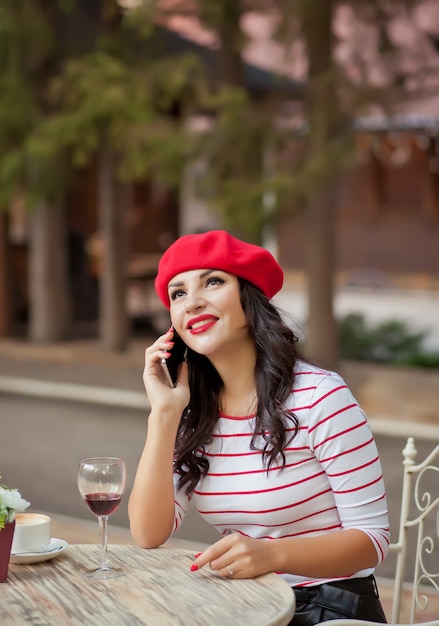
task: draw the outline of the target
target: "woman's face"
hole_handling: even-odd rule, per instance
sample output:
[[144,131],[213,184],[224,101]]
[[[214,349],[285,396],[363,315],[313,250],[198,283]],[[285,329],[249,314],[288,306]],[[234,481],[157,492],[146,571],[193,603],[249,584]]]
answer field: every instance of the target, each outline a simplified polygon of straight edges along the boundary
[[172,324],[185,343],[193,350],[210,358],[218,354],[238,348],[238,343],[250,341],[247,320],[241,304],[240,297],[239,283],[237,277],[224,271],[208,269],[198,269],[183,272],[173,277],[168,285],[168,291],[170,302],[170,312]]

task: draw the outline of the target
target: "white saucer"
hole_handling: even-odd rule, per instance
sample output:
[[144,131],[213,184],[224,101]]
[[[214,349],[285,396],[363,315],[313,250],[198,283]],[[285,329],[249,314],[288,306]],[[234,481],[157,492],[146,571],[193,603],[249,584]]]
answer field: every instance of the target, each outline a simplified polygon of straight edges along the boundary
[[28,564],[42,562],[57,557],[70,545],[64,540],[56,538],[52,538],[50,543],[46,550],[42,552],[33,552],[21,554],[15,554],[11,553],[10,559],[10,563],[17,564]]

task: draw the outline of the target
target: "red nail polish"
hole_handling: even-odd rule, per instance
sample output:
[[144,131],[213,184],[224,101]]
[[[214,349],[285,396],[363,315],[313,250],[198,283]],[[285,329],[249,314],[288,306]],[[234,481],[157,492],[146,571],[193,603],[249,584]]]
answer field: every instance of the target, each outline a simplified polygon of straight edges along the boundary
[[199,557],[199,555],[200,557],[202,553],[201,552],[194,555],[194,557],[195,559]]
[[194,563],[193,563],[190,569],[190,571],[197,571],[198,569],[198,565]]

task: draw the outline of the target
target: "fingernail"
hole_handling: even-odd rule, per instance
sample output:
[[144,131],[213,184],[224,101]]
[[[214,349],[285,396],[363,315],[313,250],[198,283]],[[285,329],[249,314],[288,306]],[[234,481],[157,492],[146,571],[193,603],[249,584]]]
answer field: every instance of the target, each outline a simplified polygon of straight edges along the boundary
[[198,569],[198,565],[194,563],[191,566],[190,571],[197,571]]
[[199,555],[200,557],[202,553],[201,552],[194,555],[194,557],[195,559],[199,557]]

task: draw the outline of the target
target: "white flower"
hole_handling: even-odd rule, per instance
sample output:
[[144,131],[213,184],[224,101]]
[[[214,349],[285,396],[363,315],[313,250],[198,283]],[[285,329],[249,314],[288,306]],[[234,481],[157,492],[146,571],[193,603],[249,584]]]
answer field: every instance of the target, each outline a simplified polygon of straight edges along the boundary
[[22,512],[31,504],[24,499],[23,499],[20,493],[17,489],[6,489],[0,486],[0,497],[7,508],[15,510],[17,512]]
[[17,489],[10,489],[4,486],[0,485],[0,529],[3,528],[6,522],[12,522],[15,518],[15,513],[23,511],[31,504],[25,500]]

